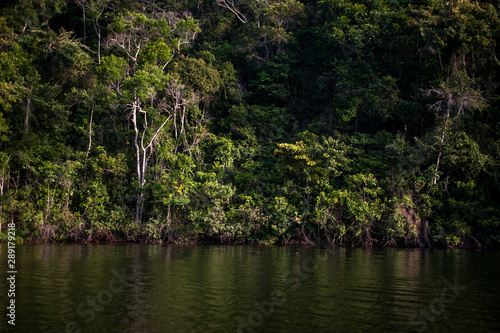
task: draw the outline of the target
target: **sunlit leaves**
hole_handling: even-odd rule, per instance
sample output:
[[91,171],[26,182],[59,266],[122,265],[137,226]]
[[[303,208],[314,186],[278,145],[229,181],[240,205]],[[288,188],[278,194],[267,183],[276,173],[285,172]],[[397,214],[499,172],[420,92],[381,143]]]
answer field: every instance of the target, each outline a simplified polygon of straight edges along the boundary
[[165,83],[164,80],[164,74],[160,67],[150,65],[143,69],[138,70],[134,76],[128,77],[125,79],[123,84],[125,97],[127,95],[130,99],[137,98],[143,102],[150,101],[156,97],[159,91],[161,91]]
[[185,47],[195,38],[196,34],[199,30],[197,21],[189,17],[182,19],[176,16],[172,16],[167,13],[151,15],[133,12],[125,12],[124,15],[115,17],[110,27],[112,33],[108,38],[108,44],[111,46],[116,46],[123,51],[132,62],[134,71],[139,58],[143,61],[153,63],[164,68],[171,61],[173,54],[178,52]]
[[311,133],[305,132],[301,134],[304,139],[293,144],[285,143],[278,144],[274,154],[279,156],[284,168],[291,172],[292,177],[296,177],[300,180],[310,181],[321,186],[328,184],[330,176],[332,178],[338,177],[347,166],[349,159],[346,157],[347,147],[341,142],[332,138],[324,138],[320,141],[317,136]]
[[127,73],[126,71],[128,66],[127,61],[124,59],[111,54],[111,55],[103,57],[100,66],[97,67],[97,72],[104,78],[102,79],[111,82],[120,82],[126,77]]
[[203,59],[199,59],[180,56],[172,67],[172,72],[178,74],[182,82],[188,84],[198,92],[206,99],[213,97],[219,89],[222,82],[219,72],[211,64],[207,64]]
[[288,42],[292,37],[292,30],[295,30],[297,27],[305,17],[304,9],[304,5],[300,2],[296,0],[288,0],[286,1],[280,1],[272,4],[264,10],[263,14],[264,20],[263,30],[266,36],[274,43],[278,45],[278,50],[280,50],[280,44]]
[[147,43],[145,47],[141,51],[139,56],[141,60],[141,62],[153,64],[160,66],[162,66],[166,63],[170,62],[173,56],[172,47],[166,43],[164,38],[160,37],[158,40]]

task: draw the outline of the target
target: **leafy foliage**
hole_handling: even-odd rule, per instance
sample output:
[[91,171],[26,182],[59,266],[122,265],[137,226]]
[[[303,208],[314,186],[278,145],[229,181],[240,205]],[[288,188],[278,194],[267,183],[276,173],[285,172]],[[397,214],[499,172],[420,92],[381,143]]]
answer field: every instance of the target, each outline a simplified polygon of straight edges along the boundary
[[172,1],[46,0],[5,2],[0,13],[0,232],[12,220],[25,240],[66,241],[126,241],[309,244],[324,240],[342,245],[385,246],[500,247],[500,112],[498,51],[500,27],[497,3],[489,1],[426,1],[264,0]]

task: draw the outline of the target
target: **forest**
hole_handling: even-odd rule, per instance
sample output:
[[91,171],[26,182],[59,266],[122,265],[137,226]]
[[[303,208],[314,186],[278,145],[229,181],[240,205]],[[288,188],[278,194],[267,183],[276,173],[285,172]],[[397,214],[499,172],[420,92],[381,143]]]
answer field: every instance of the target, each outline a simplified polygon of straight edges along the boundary
[[250,244],[316,244],[324,242],[341,246],[369,246],[500,248],[500,63],[498,53],[500,34],[499,1],[495,0],[300,0],[1,0],[0,13],[0,239],[7,240],[7,224],[14,223],[19,242],[128,242]]

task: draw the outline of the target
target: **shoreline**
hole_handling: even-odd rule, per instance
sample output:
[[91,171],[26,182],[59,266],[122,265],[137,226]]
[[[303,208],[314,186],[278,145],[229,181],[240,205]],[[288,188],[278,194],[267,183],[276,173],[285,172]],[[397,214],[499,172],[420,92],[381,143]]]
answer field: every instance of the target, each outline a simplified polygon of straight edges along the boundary
[[[78,240],[73,240],[51,241],[36,239],[38,240],[23,240],[21,244],[41,245],[48,244],[62,244],[85,245],[127,245],[131,244],[150,245],[177,245],[200,246],[248,246],[295,247],[299,247],[304,248],[321,246],[319,247],[350,248],[381,249],[389,248],[394,249],[443,249],[466,250],[499,250],[499,247],[475,246],[462,246],[458,247],[444,246],[441,244],[435,244],[431,247],[400,245],[383,245],[373,244],[369,246],[356,244],[347,244],[327,243],[320,241],[320,244],[310,241],[308,242],[295,239],[270,243],[258,241],[244,241],[226,242],[204,241],[186,241],[164,242],[158,240],[144,241],[129,241],[121,239],[111,240],[94,240],[90,241]],[[8,242],[0,239],[0,244]]]

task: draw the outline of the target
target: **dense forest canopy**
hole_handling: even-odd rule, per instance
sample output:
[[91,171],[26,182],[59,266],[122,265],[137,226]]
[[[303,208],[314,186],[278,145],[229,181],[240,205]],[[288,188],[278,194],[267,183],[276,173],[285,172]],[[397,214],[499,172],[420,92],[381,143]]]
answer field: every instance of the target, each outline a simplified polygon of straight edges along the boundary
[[263,243],[326,242],[343,245],[400,246],[496,247],[500,246],[500,102],[498,45],[500,30],[499,1],[389,0],[142,0],[2,0],[0,9],[0,222],[4,231],[11,221],[24,240],[66,241],[257,242]]

